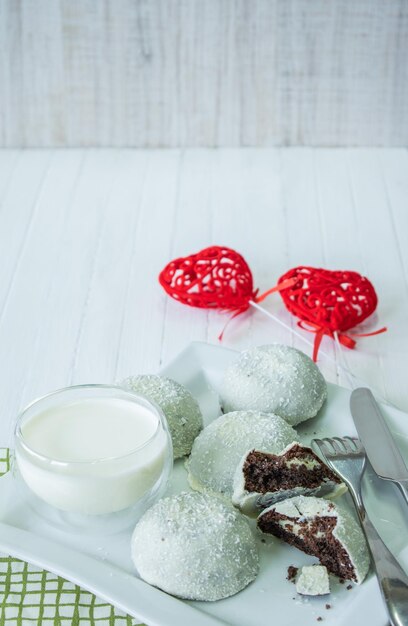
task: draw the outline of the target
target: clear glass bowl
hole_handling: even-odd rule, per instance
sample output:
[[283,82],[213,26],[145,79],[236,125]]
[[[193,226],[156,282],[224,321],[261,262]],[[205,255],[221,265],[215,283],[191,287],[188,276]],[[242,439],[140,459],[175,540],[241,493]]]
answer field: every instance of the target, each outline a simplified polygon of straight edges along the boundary
[[[37,513],[55,525],[81,530],[100,528],[103,532],[119,530],[135,521],[164,493],[173,464],[172,442],[165,416],[159,407],[139,394],[115,386],[103,385],[82,385],[64,388],[49,394],[33,402],[23,410],[17,419],[15,430],[15,456],[13,472],[23,498]],[[92,400],[104,401],[113,399],[131,403],[128,408],[133,411],[137,420],[137,407],[146,414],[146,409],[156,423],[152,425],[153,433],[147,441],[122,455],[78,461],[63,460],[39,453],[30,444],[24,434],[24,427],[29,421],[45,412],[56,411],[73,403]]]

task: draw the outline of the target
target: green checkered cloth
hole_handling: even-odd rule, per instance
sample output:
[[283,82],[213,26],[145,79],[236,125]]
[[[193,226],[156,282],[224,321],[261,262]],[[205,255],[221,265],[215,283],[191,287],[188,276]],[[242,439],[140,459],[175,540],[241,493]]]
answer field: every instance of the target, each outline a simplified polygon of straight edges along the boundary
[[[0,553],[0,626],[32,626],[36,624],[43,624],[59,626],[109,626],[113,625],[134,626],[138,624],[137,620],[123,613],[114,607],[98,599],[95,595],[64,579],[44,570],[37,568],[22,561]],[[9,471],[10,461],[9,449],[0,447],[0,477]]]

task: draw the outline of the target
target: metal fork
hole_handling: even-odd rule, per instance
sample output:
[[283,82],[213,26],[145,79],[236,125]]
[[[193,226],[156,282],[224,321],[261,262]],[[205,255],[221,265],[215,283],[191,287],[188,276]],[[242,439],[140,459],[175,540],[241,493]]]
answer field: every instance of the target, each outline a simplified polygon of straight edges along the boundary
[[342,438],[338,437],[319,439],[313,439],[312,443],[317,447],[327,464],[347,485],[354,502],[369,548],[373,565],[392,626],[408,626],[408,577],[392,554],[385,545],[367,515],[363,502],[361,492],[361,481],[366,465],[367,457],[359,439],[347,436]]

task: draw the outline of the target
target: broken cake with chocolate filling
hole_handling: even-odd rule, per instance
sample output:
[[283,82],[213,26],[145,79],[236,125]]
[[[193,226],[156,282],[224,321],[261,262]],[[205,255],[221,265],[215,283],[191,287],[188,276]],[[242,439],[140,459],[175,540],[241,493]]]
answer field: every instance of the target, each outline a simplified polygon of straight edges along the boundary
[[333,498],[342,494],[347,490],[346,486],[334,472],[327,467],[311,449],[293,441],[279,454],[274,454],[254,449],[245,454],[237,468],[234,478],[233,504],[245,514],[251,516],[255,516],[263,509],[279,501],[299,495]]
[[317,557],[322,565],[326,566],[327,570],[342,579],[351,580],[359,584],[363,581],[369,569],[370,559],[364,535],[360,526],[347,511],[327,499],[312,497],[298,496],[275,504],[267,508],[259,515],[257,523],[258,527],[263,533],[272,534],[308,554]]

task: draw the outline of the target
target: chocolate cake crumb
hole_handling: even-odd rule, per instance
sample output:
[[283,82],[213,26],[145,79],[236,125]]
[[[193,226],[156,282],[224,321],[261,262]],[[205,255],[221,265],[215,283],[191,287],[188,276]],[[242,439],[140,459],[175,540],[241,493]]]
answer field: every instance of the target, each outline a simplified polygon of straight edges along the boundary
[[351,590],[353,587],[350,583],[346,588],[347,590]]
[[331,605],[330,604],[326,604],[325,607],[327,609],[331,609]]
[[295,580],[298,572],[298,568],[292,565],[290,565],[287,570],[287,580],[293,583],[295,583]]
[[262,543],[266,543],[266,541],[263,537],[261,540]]
[[319,616],[319,618],[318,616],[316,621],[323,621],[323,618]]
[[[333,534],[337,518],[325,516],[317,517],[312,520],[306,520],[291,518],[272,509],[258,518],[258,526],[262,532],[271,534],[286,541],[289,545],[293,545],[307,554],[318,557],[323,565],[333,574],[346,579],[356,579],[353,565],[346,551]],[[294,531],[294,522],[298,527],[296,535]]]
[[345,583],[345,579],[341,578],[339,578],[339,582],[340,584],[344,584]]
[[[256,492],[264,494],[270,492],[293,489],[299,486],[311,489],[317,489],[325,484],[331,483],[335,485],[341,484],[340,478],[328,467],[318,457],[311,449],[295,443],[284,453],[277,455],[255,450],[250,451],[247,455],[242,469],[245,481],[245,489],[250,492]],[[315,467],[309,468],[307,464],[311,461],[315,461]],[[296,465],[290,465],[293,460],[299,461]]]

